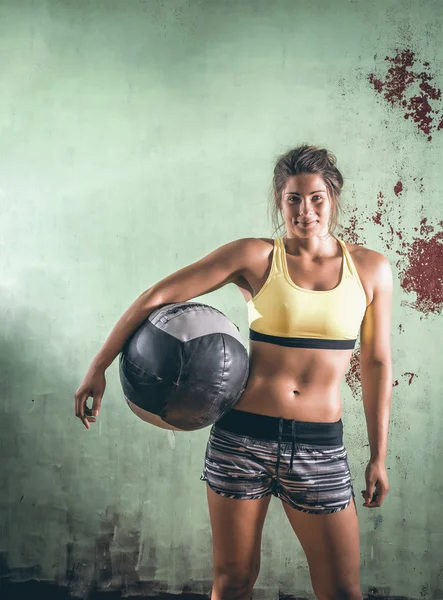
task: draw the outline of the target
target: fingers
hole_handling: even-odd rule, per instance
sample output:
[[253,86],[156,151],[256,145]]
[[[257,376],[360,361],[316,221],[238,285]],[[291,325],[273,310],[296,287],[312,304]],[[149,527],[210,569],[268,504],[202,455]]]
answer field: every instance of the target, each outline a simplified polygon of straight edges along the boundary
[[92,406],[91,415],[95,417],[99,415],[101,404],[101,402],[103,394],[94,394],[93,398],[93,402]]
[[367,485],[367,486],[366,490],[361,490],[361,492],[364,502],[363,506],[367,506],[371,505],[373,497],[375,494],[374,486],[372,485]]
[[95,423],[96,421],[95,415],[93,415],[93,410],[88,407],[86,403],[85,402],[84,408],[85,416],[88,422],[91,423]]
[[[100,411],[101,403],[106,386],[106,380],[103,372],[99,372],[97,371],[92,374],[88,373],[84,380],[82,382],[74,395],[75,403],[75,414],[82,422],[88,430],[90,427],[90,423],[95,423]],[[87,401],[89,397],[92,397],[92,408],[87,407]]]
[[[83,391],[79,389],[74,396],[75,402],[75,414],[83,423],[87,429],[90,429],[90,423],[96,423],[96,417],[99,415],[103,393],[95,393],[90,390],[86,391]],[[87,407],[87,399],[92,396],[93,398],[92,408]]]
[[370,483],[367,484],[367,490],[361,490],[361,493],[364,500],[363,506],[369,508],[376,508],[381,507],[386,497],[388,490],[378,482],[375,485]]
[[87,430],[91,428],[89,422],[92,416],[91,411],[87,406],[87,400],[90,396],[90,392],[86,391],[81,392],[79,389],[74,396],[75,402],[75,416],[79,418],[85,426]]

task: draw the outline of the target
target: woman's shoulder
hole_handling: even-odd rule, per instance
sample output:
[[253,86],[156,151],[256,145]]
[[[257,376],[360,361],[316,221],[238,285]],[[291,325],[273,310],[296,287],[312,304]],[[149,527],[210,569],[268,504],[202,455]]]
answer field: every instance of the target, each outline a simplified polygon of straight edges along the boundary
[[387,257],[382,253],[362,245],[358,244],[353,244],[345,242],[352,259],[362,282],[367,284],[369,288],[374,289],[378,286],[392,286],[392,267]]
[[352,257],[352,259],[358,262],[363,265],[373,264],[382,264],[389,263],[388,258],[382,253],[363,245],[350,243],[344,240],[346,246]]
[[260,237],[261,238],[253,237],[247,238],[240,238],[235,241],[236,246],[243,251],[248,252],[252,254],[261,253],[259,252],[269,253],[273,249],[274,243],[274,239],[270,238]]
[[267,267],[271,259],[274,246],[274,239],[268,238],[248,237],[250,238],[241,238],[234,241],[231,252],[236,255],[241,254],[244,267],[247,271],[258,272]]

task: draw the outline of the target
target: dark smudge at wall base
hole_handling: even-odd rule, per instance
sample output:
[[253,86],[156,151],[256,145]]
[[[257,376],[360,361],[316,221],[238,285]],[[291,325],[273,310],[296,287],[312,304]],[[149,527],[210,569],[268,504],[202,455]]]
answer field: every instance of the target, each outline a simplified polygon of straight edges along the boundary
[[[46,600],[68,600],[75,597],[70,595],[68,589],[50,583],[34,581],[22,582],[15,582],[0,580],[0,597],[4,600],[36,600],[43,598]],[[150,595],[122,596],[121,591],[105,592],[101,591],[99,592],[92,592],[83,598],[87,600],[140,600],[140,598],[149,598],[149,600],[172,600],[176,599],[187,600],[209,600],[209,595],[199,594],[186,591],[178,595],[175,595],[164,592],[156,595]],[[390,596],[389,594],[381,593],[376,588],[372,588],[368,594],[364,594],[362,598],[369,600],[413,600],[403,596]],[[279,593],[278,600],[308,600],[303,596],[295,596],[283,593]],[[259,596],[264,597],[262,592]]]

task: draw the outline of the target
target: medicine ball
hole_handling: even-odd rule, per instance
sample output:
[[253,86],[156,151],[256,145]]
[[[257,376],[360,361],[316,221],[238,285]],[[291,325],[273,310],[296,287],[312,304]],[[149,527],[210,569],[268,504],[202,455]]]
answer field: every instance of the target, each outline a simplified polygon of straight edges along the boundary
[[[126,399],[141,409],[134,412],[149,422],[159,425],[159,418],[162,427],[186,430],[197,430],[212,424],[235,405],[246,386],[249,364],[248,354],[237,327],[220,311],[208,305],[192,302],[184,302],[165,305],[153,311],[149,316],[128,339],[121,352],[119,364],[120,379]],[[153,419],[144,418],[144,410],[159,416]]]

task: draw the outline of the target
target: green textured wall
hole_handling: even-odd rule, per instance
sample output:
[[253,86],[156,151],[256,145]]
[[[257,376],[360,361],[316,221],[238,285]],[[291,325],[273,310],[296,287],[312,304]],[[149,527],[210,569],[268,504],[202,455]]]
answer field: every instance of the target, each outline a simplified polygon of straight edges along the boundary
[[[119,317],[136,297],[156,281],[233,238],[271,234],[265,207],[275,157],[302,141],[326,146],[336,154],[345,178],[343,236],[386,254],[392,263],[395,282],[392,341],[395,378],[388,461],[391,490],[381,510],[359,509],[362,549],[362,590],[434,600],[443,597],[442,464],[442,239],[441,171],[443,132],[438,126],[443,104],[436,90],[443,86],[442,3],[374,0],[252,1],[0,0],[0,161],[1,249],[0,304],[2,311],[0,358],[1,505],[0,509],[2,574],[16,580],[35,577],[69,586],[72,594],[83,595],[95,581],[99,589],[192,591],[208,592],[211,582],[211,539],[204,484],[199,479],[208,431],[174,434],[142,424],[127,408],[120,392],[116,362],[108,371],[108,386],[98,424],[87,432],[73,414],[73,395],[90,361]],[[291,596],[312,594],[308,570],[299,543],[288,527],[279,502],[273,499],[264,532],[262,568],[255,598],[277,599],[279,590]],[[355,368],[342,383],[345,433],[358,504],[369,454],[358,373]],[[222,310],[247,333],[246,307],[239,292],[231,286],[202,298]],[[406,85],[392,97],[386,92],[399,83],[388,70],[405,50],[413,53],[414,65],[399,71]],[[422,94],[433,109],[421,123],[415,98]],[[412,84],[404,73],[418,73]]]

